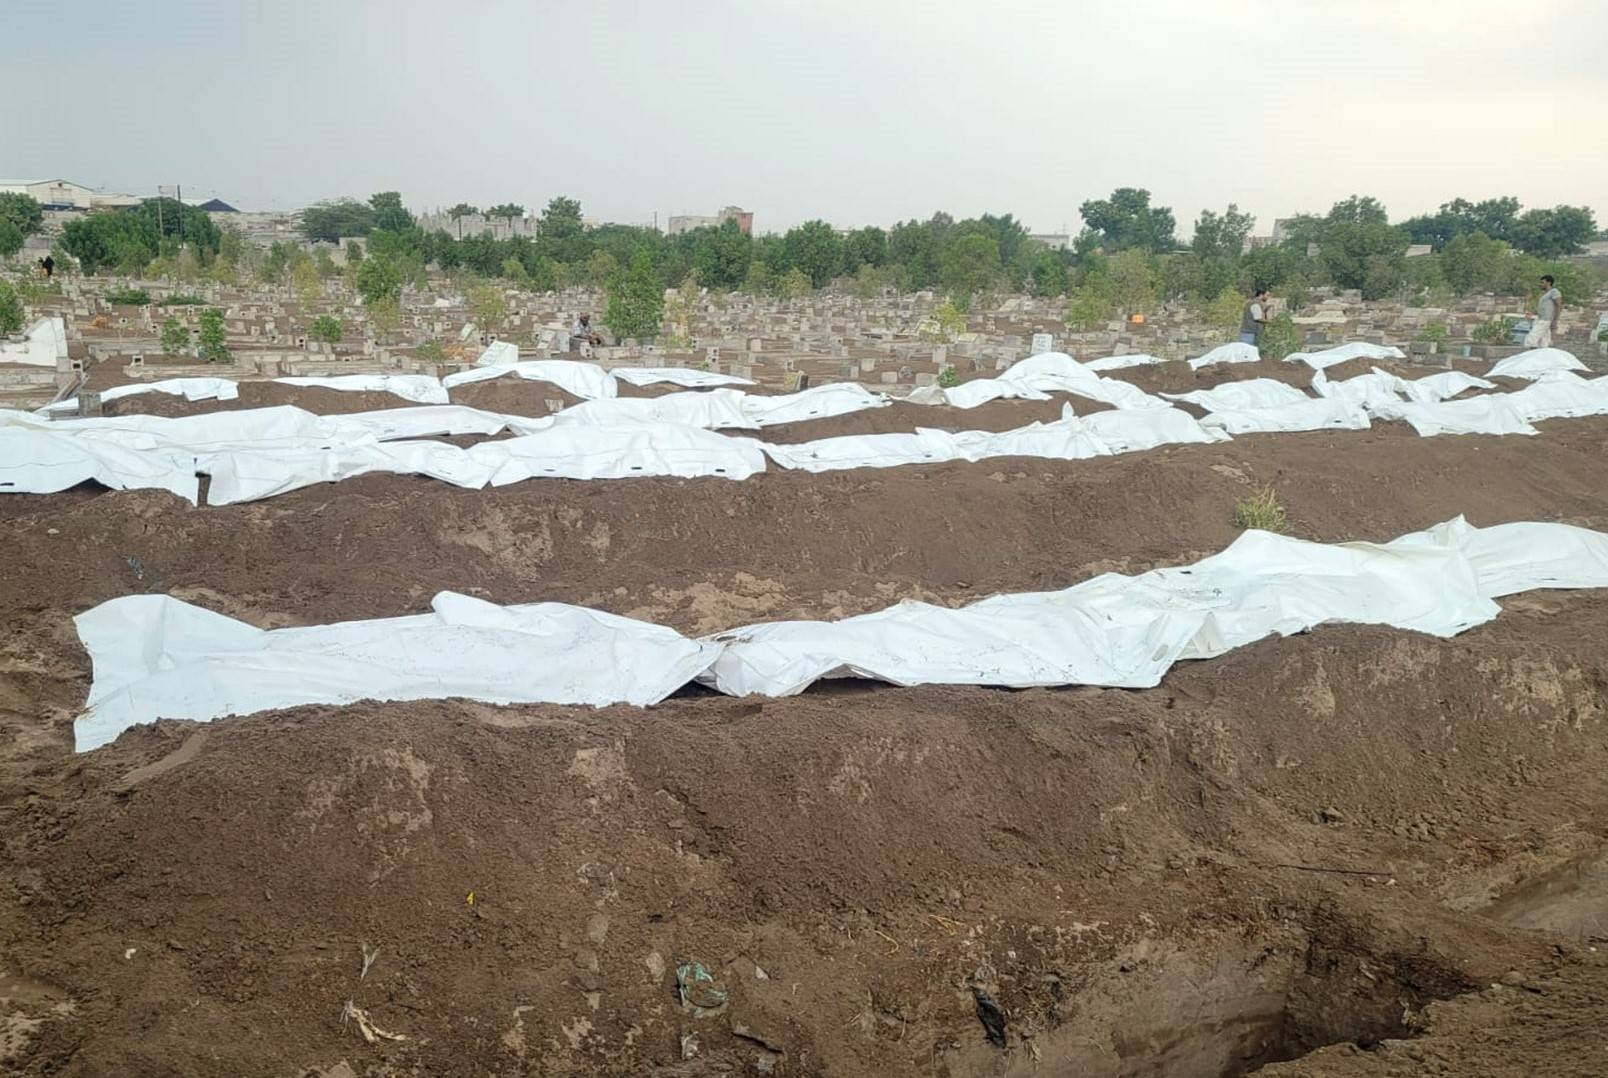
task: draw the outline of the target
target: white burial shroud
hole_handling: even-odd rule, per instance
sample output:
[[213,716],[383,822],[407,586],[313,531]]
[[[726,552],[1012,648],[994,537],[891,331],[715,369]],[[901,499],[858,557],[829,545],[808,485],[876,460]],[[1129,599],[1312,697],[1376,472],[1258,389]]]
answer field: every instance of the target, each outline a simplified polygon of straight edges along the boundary
[[1290,635],[1330,621],[1384,625],[1446,637],[1494,618],[1500,596],[1536,588],[1608,587],[1608,535],[1558,523],[1518,523],[1478,529],[1458,518],[1388,543],[1319,544],[1263,532],[1247,532],[1222,552],[1190,565],[1125,576],[1108,572],[1061,591],[995,596],[956,610],[913,601],[836,622],[792,621],[751,625],[694,641],[664,627],[556,602],[502,607],[448,591],[435,596],[431,614],[268,631],[163,595],[131,595],[107,601],[74,619],[93,664],[93,682],[74,736],[79,752],[105,744],[130,727],[165,717],[201,721],[297,705],[463,697],[495,703],[653,704],[695,679],[731,695],[789,696],[826,677],[864,677],[902,685],[931,683],[1020,687],[1080,684],[1139,688],[1155,685],[1176,660],[1210,658],[1272,634]]

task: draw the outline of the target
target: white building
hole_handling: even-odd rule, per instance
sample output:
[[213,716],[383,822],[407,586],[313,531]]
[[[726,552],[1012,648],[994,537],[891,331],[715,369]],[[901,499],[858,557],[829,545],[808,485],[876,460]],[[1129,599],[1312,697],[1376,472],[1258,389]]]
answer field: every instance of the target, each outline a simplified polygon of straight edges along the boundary
[[141,200],[134,196],[99,192],[84,185],[61,179],[34,181],[0,181],[0,192],[23,194],[32,197],[47,209],[85,210],[113,207],[137,206]]

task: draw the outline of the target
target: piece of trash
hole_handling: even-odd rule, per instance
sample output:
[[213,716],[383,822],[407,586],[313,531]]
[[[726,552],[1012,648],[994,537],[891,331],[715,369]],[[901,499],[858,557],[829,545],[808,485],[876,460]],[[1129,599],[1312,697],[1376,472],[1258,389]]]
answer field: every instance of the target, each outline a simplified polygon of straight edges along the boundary
[[469,891],[466,897],[466,904],[473,907],[475,900],[475,892]]
[[676,984],[678,997],[683,1008],[691,1008],[695,1017],[700,1018],[720,1013],[725,1009],[729,1001],[729,993],[718,984],[701,962],[687,962],[678,965],[676,971]]
[[378,947],[372,948],[364,941],[361,945],[362,959],[362,965],[360,973],[360,982],[364,979],[380,953]]
[[681,1057],[683,1061],[692,1059],[699,1051],[699,1042],[696,1033],[689,1032],[681,1035],[680,1042]]
[[1001,1048],[1006,1047],[1006,1018],[999,1004],[987,993],[974,986],[972,990],[974,997],[977,1016],[984,1028],[986,1037],[989,1042]]
[[132,959],[137,952],[137,948],[131,947],[125,950],[123,957],[127,960]]
[[356,1007],[352,1000],[347,1000],[342,1015],[343,1026],[349,1021],[355,1022],[365,1041],[372,1044],[380,1040],[405,1041],[406,1036],[384,1030],[373,1023],[363,1009]]

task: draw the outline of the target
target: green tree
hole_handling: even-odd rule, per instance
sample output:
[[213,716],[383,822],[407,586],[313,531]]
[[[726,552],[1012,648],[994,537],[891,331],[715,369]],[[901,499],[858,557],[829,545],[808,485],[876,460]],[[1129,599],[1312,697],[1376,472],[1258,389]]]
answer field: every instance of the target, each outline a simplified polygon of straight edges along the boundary
[[[321,247],[313,254],[313,264],[316,272],[321,279],[327,280],[340,275],[340,267],[335,264],[328,250]],[[361,248],[356,248],[360,252]]]
[[222,313],[213,308],[205,308],[198,313],[199,328],[197,338],[199,356],[208,362],[225,362],[232,357],[227,345],[227,337]]
[[493,331],[500,330],[506,318],[506,303],[502,289],[494,284],[486,283],[471,288],[467,294],[467,304],[469,315],[474,324],[484,330]]
[[607,283],[617,272],[619,267],[613,256],[606,251],[594,251],[585,263],[584,276],[587,283],[594,287],[607,287]]
[[1246,302],[1245,298],[1234,289],[1224,289],[1210,303],[1205,313],[1205,322],[1221,335],[1226,336],[1236,333],[1241,323]]
[[414,227],[414,217],[403,205],[400,193],[396,191],[377,192],[369,198],[369,204],[374,212],[374,227],[392,232],[400,232]]
[[1093,329],[1111,320],[1116,311],[1116,289],[1110,277],[1104,274],[1091,274],[1086,276],[1073,292],[1065,317],[1066,324],[1070,327],[1082,330]]
[[465,202],[461,202],[448,210],[448,216],[457,224],[458,240],[462,241],[462,228],[461,219],[466,216],[479,215],[479,209]]
[[1191,248],[1200,259],[1221,258],[1237,261],[1241,256],[1244,244],[1255,223],[1255,217],[1239,212],[1236,204],[1230,203],[1223,214],[1219,215],[1209,210],[1203,210],[1196,222]]
[[975,293],[989,288],[999,270],[1000,255],[997,241],[989,235],[973,234],[959,238],[949,245],[942,258],[942,283],[957,299],[964,303]]
[[277,285],[282,281],[289,263],[290,250],[284,243],[273,242],[257,267],[257,277],[264,284]]
[[822,287],[839,273],[842,263],[842,244],[835,230],[823,220],[812,220],[788,231],[783,240],[787,263],[807,275],[813,287]]
[[1264,357],[1276,360],[1281,360],[1301,347],[1300,335],[1289,312],[1285,311],[1273,317],[1264,328],[1258,342],[1259,348]]
[[1399,287],[1405,271],[1404,263],[1409,237],[1405,230],[1389,225],[1385,208],[1375,199],[1355,195],[1333,207],[1318,230],[1321,261],[1330,279],[1341,288],[1360,289],[1365,299],[1383,298]]
[[747,294],[757,296],[769,293],[773,286],[771,271],[769,267],[765,262],[758,260],[751,261],[743,282],[742,289]]
[[291,285],[303,305],[309,305],[317,301],[322,295],[322,280],[312,259],[298,251],[301,257],[295,260],[290,271]]
[[343,327],[339,319],[331,315],[326,314],[319,316],[313,320],[309,328],[309,336],[315,340],[331,344],[337,343],[342,339]]
[[802,270],[795,267],[787,271],[777,283],[777,294],[787,299],[797,299],[808,295],[812,290],[811,278]]
[[1119,313],[1126,315],[1149,312],[1154,304],[1156,283],[1156,276],[1149,257],[1144,250],[1134,247],[1119,252],[1110,258],[1109,271],[1113,294]]
[[713,289],[735,289],[745,281],[752,256],[753,242],[751,236],[741,231],[736,221],[731,220],[716,228],[703,228],[695,230],[690,234],[693,244],[692,267],[701,283]]
[[664,284],[654,271],[650,250],[645,245],[632,254],[629,267],[623,271],[617,270],[607,289],[608,297],[604,321],[618,338],[651,339],[659,334],[664,304]]
[[1457,234],[1446,243],[1439,257],[1441,268],[1447,282],[1456,293],[1462,295],[1478,292],[1495,291],[1501,288],[1506,278],[1507,265],[1511,258],[1511,249],[1508,244],[1480,232]]
[[843,242],[843,260],[845,272],[854,272],[864,265],[879,267],[886,263],[888,255],[888,240],[886,231],[877,227],[865,227],[848,233]]
[[529,288],[531,277],[523,262],[518,257],[510,257],[504,260],[502,267],[502,276],[517,288],[522,289]]
[[191,346],[191,333],[176,315],[169,315],[162,322],[160,333],[160,342],[164,355],[183,355]]
[[1060,252],[1043,246],[1035,252],[1026,283],[1027,290],[1036,297],[1053,297],[1065,295],[1069,284],[1066,263]]
[[8,221],[26,236],[39,232],[43,228],[44,216],[42,205],[25,193],[8,192],[0,192],[0,220]]
[[0,281],[0,335],[14,334],[21,330],[24,318],[23,308],[16,290],[9,282]]
[[310,240],[337,243],[344,237],[367,236],[376,226],[376,213],[372,206],[350,198],[317,203],[302,210],[300,226],[303,232]]
[[951,343],[968,330],[968,322],[965,312],[953,302],[946,301],[934,308],[931,317],[931,329],[924,334],[927,338],[943,343]]
[[1146,189],[1118,188],[1109,199],[1085,201],[1079,209],[1086,226],[1097,234],[1100,245],[1109,253],[1133,247],[1153,252],[1167,251],[1175,246],[1174,232],[1176,223],[1171,208],[1150,206],[1151,193]]
[[1511,242],[1514,226],[1520,206],[1519,200],[1513,196],[1486,200],[1476,203],[1460,198],[1441,205],[1437,213],[1410,218],[1402,224],[1413,244],[1430,244],[1434,250],[1440,251],[1456,236],[1479,232],[1491,238]]
[[24,246],[26,238],[21,228],[12,221],[0,216],[0,259],[9,259],[16,255]]
[[485,212],[488,218],[502,219],[508,222],[511,228],[513,221],[523,219],[526,213],[525,206],[509,202],[489,207]]
[[378,254],[363,260],[356,271],[355,280],[356,289],[366,304],[372,304],[383,299],[394,299],[399,301],[403,282],[402,270],[393,259]]
[[[573,265],[583,263],[590,252],[584,227],[580,202],[563,196],[557,196],[550,200],[541,215],[538,224],[538,244],[542,252],[556,261]],[[622,251],[615,254],[617,263]]]
[[1533,209],[1525,212],[1515,221],[1511,235],[1514,246],[1527,253],[1546,258],[1552,258],[1579,253],[1586,242],[1590,241],[1596,230],[1593,213],[1589,208],[1561,205],[1550,209]]

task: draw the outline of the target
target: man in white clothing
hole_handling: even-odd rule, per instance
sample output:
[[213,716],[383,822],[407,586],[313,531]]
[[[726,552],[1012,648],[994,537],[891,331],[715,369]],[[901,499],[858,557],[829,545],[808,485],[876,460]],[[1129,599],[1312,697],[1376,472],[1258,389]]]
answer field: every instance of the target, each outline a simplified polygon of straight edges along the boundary
[[1561,292],[1555,287],[1555,278],[1549,274],[1541,277],[1543,292],[1538,302],[1536,313],[1532,326],[1524,340],[1525,348],[1544,348],[1551,347],[1552,339],[1557,330],[1562,306]]

